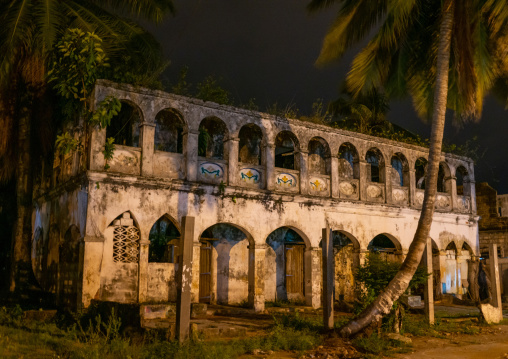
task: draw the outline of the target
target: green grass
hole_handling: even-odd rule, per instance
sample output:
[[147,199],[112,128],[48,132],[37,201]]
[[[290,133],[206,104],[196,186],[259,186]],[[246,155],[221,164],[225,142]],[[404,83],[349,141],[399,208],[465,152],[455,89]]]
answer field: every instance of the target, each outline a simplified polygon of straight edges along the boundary
[[167,358],[231,359],[250,352],[255,349],[268,350],[305,351],[313,348],[322,343],[322,338],[317,329],[320,322],[295,316],[283,316],[275,320],[274,326],[263,335],[249,338],[221,341],[212,341],[192,340],[182,345],[175,341],[162,340],[155,332],[148,332],[133,340],[120,334],[121,320],[113,313],[104,321],[99,315],[86,326],[79,325],[79,321],[67,326],[61,325],[62,320],[49,323],[23,320],[22,311],[16,308],[10,309],[0,308],[0,358],[48,358],[93,359],[128,358],[132,359]]

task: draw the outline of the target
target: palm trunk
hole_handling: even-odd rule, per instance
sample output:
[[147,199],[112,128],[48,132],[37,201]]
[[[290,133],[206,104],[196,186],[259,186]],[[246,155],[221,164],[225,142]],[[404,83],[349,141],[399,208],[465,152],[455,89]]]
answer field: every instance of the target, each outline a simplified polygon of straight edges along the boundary
[[350,322],[339,332],[345,336],[351,336],[361,331],[374,321],[380,320],[385,315],[389,313],[393,304],[407,288],[420,262],[430,231],[434,210],[434,206],[437,189],[437,181],[440,159],[445,120],[448,89],[448,76],[451,38],[453,19],[454,0],[446,0],[444,4],[442,20],[440,27],[437,61],[436,81],[429,153],[428,169],[422,210],[415,235],[408,252],[406,258],[399,271],[388,285],[380,294],[371,305],[364,310],[357,319]]
[[12,248],[10,285],[10,291],[19,293],[26,290],[31,281],[32,276],[31,259],[30,246],[31,248],[31,225],[33,185],[31,167],[30,144],[31,139],[30,112],[28,104],[30,103],[30,95],[26,96],[21,96],[22,107],[18,121],[18,147],[16,177],[16,189],[17,219],[15,224]]

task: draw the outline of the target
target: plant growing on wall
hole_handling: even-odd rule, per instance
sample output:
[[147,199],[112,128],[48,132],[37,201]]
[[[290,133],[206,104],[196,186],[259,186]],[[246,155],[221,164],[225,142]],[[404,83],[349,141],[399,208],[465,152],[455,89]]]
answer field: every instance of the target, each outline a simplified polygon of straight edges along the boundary
[[[109,66],[108,60],[104,54],[102,47],[102,39],[91,31],[86,33],[78,29],[68,29],[64,36],[56,45],[55,54],[48,73],[48,83],[52,83],[55,90],[64,99],[62,109],[65,116],[71,118],[77,113],[84,117],[85,125],[92,127],[104,128],[109,125],[112,118],[120,112],[121,102],[116,98],[109,96],[99,103],[96,109],[92,110],[89,105],[89,96],[102,68]],[[69,132],[65,132],[57,137],[56,148],[60,155],[75,151],[80,143]],[[107,161],[112,158],[114,149],[114,138],[108,138],[103,152],[106,162],[105,169],[109,168]],[[85,144],[88,134],[86,126],[85,131]]]

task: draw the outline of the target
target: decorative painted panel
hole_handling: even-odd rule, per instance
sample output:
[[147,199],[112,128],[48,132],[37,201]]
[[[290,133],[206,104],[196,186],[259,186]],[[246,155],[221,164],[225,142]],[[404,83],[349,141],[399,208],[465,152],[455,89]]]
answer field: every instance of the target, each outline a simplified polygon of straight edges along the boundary
[[436,197],[435,207],[440,209],[444,209],[449,208],[451,204],[450,197],[447,195],[442,195],[438,194]]
[[358,184],[352,181],[343,181],[339,183],[339,188],[340,194],[345,196],[347,197],[356,195],[357,197],[358,191]]
[[292,188],[297,186],[297,179],[294,175],[287,173],[280,173],[276,176],[275,183],[278,187],[287,188]]
[[199,169],[199,175],[204,178],[207,179],[214,179],[223,178],[224,174],[224,170],[222,166],[216,163],[208,162],[204,162],[200,164]]
[[393,188],[392,191],[392,198],[394,202],[398,202],[399,203],[404,202],[402,203],[407,203],[408,197],[407,189],[403,188]]
[[256,185],[261,182],[261,172],[256,169],[252,168],[244,168],[239,171],[240,176],[240,181],[245,183],[250,184]]
[[424,190],[416,190],[415,197],[415,205],[420,206],[422,206],[424,197]]
[[313,191],[320,192],[327,192],[328,188],[327,181],[328,180],[316,177],[311,177],[309,181],[310,185],[310,189]]
[[457,199],[457,209],[461,212],[469,212],[471,208],[471,201],[469,196],[458,196]]
[[371,185],[373,184],[369,185],[368,184],[366,191],[369,198],[374,199],[382,198],[383,197],[383,193],[382,188],[376,185]]

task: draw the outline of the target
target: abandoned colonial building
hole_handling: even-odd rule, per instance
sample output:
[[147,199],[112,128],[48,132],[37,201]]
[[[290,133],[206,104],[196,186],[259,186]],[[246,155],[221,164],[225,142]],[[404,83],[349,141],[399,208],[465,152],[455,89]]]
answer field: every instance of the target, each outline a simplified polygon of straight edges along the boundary
[[[335,251],[335,300],[353,301],[353,271],[370,251],[380,252],[387,261],[403,261],[415,232],[423,198],[428,151],[424,148],[292,119],[288,119],[171,94],[103,81],[96,84],[92,102],[94,107],[110,95],[122,101],[122,109],[107,128],[93,131],[84,149],[55,159],[51,176],[42,176],[36,190],[37,203],[33,215],[32,259],[34,272],[42,287],[56,294],[59,303],[87,307],[93,299],[131,303],[171,302],[176,298],[175,276],[183,215],[195,217],[192,273],[192,301],[225,304],[248,303],[257,310],[263,310],[266,301],[295,300],[318,308],[321,304],[321,234],[326,225],[333,230]],[[434,258],[435,292],[462,295],[467,289],[467,262],[479,255],[473,161],[467,158],[443,153],[440,168],[436,210],[431,231]],[[112,159],[105,159],[106,138],[114,138],[115,147]]]
[[508,301],[508,194],[499,195],[495,189],[491,187],[488,183],[482,182],[477,185],[477,212],[480,217],[479,224],[479,238],[480,254],[482,258],[489,258],[489,245],[493,243],[497,244],[499,261],[499,269],[501,285],[501,291],[504,301]]

